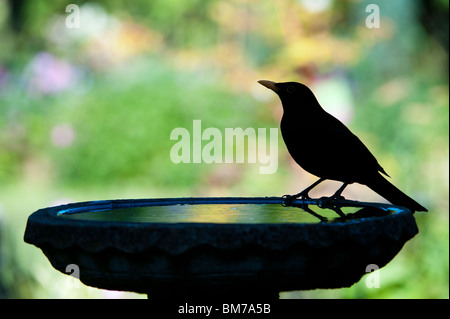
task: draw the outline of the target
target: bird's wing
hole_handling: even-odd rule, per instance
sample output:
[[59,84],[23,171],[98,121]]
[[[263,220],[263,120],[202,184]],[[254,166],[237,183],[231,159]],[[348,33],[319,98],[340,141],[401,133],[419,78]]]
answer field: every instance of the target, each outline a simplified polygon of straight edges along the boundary
[[360,139],[355,135],[342,123],[328,113],[324,113],[319,117],[311,117],[306,120],[301,117],[284,115],[281,124],[281,130],[284,141],[293,159],[305,170],[314,175],[324,178],[337,180],[345,182],[361,182],[374,174],[384,171],[372,154]]
[[330,144],[334,145],[333,147],[340,153],[344,162],[345,162],[343,166],[356,171],[360,170],[366,172],[372,172],[376,171],[388,175],[381,166],[373,155],[361,140],[346,127],[342,122],[330,115],[324,122],[323,131],[324,134],[330,138]]

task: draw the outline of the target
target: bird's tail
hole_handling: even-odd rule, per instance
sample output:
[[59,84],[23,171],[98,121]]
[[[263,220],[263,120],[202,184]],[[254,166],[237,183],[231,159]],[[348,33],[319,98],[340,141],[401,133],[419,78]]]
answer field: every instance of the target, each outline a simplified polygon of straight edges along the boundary
[[428,211],[427,209],[405,194],[400,190],[392,184],[385,178],[381,175],[377,173],[377,177],[372,179],[369,183],[366,184],[367,186],[393,204],[396,205],[405,207],[409,209],[413,212],[418,211]]

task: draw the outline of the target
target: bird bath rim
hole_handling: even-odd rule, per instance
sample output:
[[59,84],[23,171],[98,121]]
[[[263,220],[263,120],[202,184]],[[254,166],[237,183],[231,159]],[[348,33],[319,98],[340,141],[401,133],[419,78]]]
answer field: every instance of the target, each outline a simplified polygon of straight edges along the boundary
[[[187,223],[182,221],[175,223],[147,223],[127,221],[98,221],[63,218],[64,215],[128,208],[153,206],[196,205],[211,204],[215,205],[228,204],[277,204],[284,205],[285,199],[281,197],[187,197],[179,198],[127,199],[90,201],[73,203],[40,209],[29,216],[24,238],[25,242],[38,246],[51,245],[61,249],[73,246],[78,246],[91,251],[99,251],[109,248],[113,248],[128,252],[141,251],[152,248],[156,245],[171,254],[180,254],[200,244],[204,244],[227,249],[238,246],[237,244],[229,243],[222,238],[215,241],[203,242],[198,233],[205,229],[209,231],[213,237],[219,233],[238,236],[245,235],[244,239],[238,238],[239,243],[256,244],[266,248],[279,249],[288,245],[289,241],[285,239],[278,241],[273,238],[267,237],[249,236],[249,233],[258,232],[258,228],[264,224],[273,234],[284,228],[292,230],[294,234],[301,232],[312,241],[320,240],[323,245],[331,245],[334,240],[334,235],[322,235],[329,229],[337,229],[341,232],[353,232],[354,225],[365,225],[364,229],[370,231],[372,227],[382,219],[388,221],[400,219],[409,224],[415,223],[414,217],[408,209],[388,204],[362,202],[346,200],[335,201],[336,204],[348,207],[364,207],[378,209],[385,213],[385,216],[374,216],[356,220],[337,218],[335,222],[329,223],[286,223],[278,224],[264,223],[258,224],[236,223]],[[190,242],[172,241],[165,242],[154,233],[158,232],[176,234],[186,236],[193,236]],[[368,243],[374,241],[377,236],[384,235],[394,237],[399,236],[400,229],[393,229],[391,233],[383,232],[378,234],[366,233],[360,240]],[[291,205],[298,207],[305,205],[320,205],[321,201],[316,199],[304,200],[293,200]],[[288,235],[292,242],[297,242],[300,238]],[[181,229],[189,225],[189,231]],[[232,232],[232,227],[241,230]],[[134,242],[130,241],[127,237],[133,238]],[[108,235],[113,238],[108,240]],[[394,225],[392,221],[388,223]]]

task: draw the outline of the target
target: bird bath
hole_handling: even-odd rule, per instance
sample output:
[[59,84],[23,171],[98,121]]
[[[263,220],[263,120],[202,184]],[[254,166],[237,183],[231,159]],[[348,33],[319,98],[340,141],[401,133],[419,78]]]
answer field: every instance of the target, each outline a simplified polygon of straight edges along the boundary
[[[321,205],[319,200],[293,200],[290,206],[283,205],[285,199],[277,197],[258,198],[191,198],[112,200],[76,203],[41,209],[32,214],[28,219],[24,237],[25,242],[39,247],[57,270],[66,273],[66,266],[75,264],[79,269],[79,278],[84,284],[104,289],[130,291],[148,294],[149,298],[215,297],[278,298],[278,293],[282,291],[348,287],[359,281],[366,271],[368,265],[385,266],[418,231],[413,214],[407,209],[385,204],[364,203],[344,200],[339,202],[339,208]],[[343,218],[335,212],[347,214]]]

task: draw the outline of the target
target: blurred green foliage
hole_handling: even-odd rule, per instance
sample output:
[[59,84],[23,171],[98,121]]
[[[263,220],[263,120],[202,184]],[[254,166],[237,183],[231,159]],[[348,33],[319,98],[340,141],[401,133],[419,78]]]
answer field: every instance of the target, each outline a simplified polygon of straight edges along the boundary
[[[195,196],[251,196],[280,195],[297,191],[315,179],[292,164],[280,136],[278,171],[272,175],[261,175],[254,164],[173,164],[168,154],[175,142],[168,138],[175,127],[192,128],[192,120],[201,119],[203,128],[216,127],[222,131],[227,127],[277,127],[281,111],[278,100],[256,84],[259,79],[303,82],[325,92],[319,99],[330,112],[345,119],[346,123],[370,148],[397,185],[429,209],[429,213],[416,215],[420,232],[389,265],[380,270],[381,284],[380,289],[367,289],[364,279],[349,289],[282,293],[287,298],[448,298],[448,1],[377,1],[381,12],[380,29],[369,29],[365,25],[367,3],[363,1],[256,1],[252,0],[172,1],[12,1],[0,0],[0,296],[22,298],[57,297],[127,297],[86,287],[71,290],[64,287],[65,276],[56,272],[37,248],[24,244],[22,238],[27,216],[37,209],[62,202],[119,198]],[[65,26],[66,6],[74,2],[81,7],[80,29],[70,29]],[[367,201],[380,199],[356,187],[354,193]],[[347,89],[351,96],[339,95],[341,88]],[[17,14],[12,14],[10,3],[16,3]],[[334,82],[340,83],[335,92],[329,89]]]

